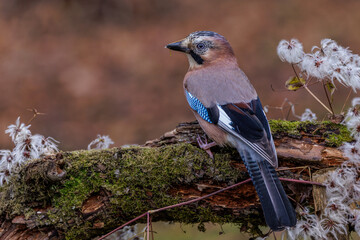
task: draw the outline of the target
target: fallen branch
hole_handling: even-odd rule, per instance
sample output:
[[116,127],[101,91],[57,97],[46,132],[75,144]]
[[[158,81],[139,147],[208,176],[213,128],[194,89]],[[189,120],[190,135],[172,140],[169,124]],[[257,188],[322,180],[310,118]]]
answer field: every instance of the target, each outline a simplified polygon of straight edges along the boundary
[[[193,200],[247,179],[248,174],[236,151],[230,148],[214,148],[215,160],[208,158],[207,154],[196,146],[196,136],[204,134],[196,123],[185,123],[158,139],[149,141],[143,146],[133,146],[96,151],[77,151],[60,153],[54,156],[33,160],[21,169],[12,179],[12,183],[0,189],[0,239],[14,239],[30,237],[37,239],[90,239],[104,234],[152,209],[157,209]],[[273,121],[271,125],[273,131],[280,163],[279,175],[284,178],[311,180],[311,173],[326,168],[339,165],[345,160],[340,150],[334,147],[349,138],[342,126],[329,123],[316,124]],[[201,223],[210,221],[220,223],[231,222],[239,225],[242,231],[247,231],[258,235],[262,234],[258,227],[264,224],[260,205],[252,183],[247,183],[191,204],[151,214],[153,221],[174,221],[186,223]],[[283,182],[286,192],[299,204],[313,204],[312,187],[301,183]]]

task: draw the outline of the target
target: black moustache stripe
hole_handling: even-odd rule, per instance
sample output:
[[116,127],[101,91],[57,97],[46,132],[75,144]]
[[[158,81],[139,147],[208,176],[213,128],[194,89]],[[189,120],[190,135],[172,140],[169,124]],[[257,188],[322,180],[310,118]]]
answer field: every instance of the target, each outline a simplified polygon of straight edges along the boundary
[[191,49],[190,54],[195,61],[199,64],[203,64],[204,60],[200,57],[201,56],[195,53],[194,53]]

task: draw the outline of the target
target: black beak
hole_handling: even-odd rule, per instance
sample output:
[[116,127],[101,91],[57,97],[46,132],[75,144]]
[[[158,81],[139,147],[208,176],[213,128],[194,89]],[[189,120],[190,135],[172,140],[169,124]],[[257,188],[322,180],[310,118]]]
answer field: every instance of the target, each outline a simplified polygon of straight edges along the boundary
[[178,41],[178,42],[171,43],[167,45],[166,44],[166,48],[171,49],[169,50],[179,51],[187,53],[189,52],[189,49],[187,47],[183,47],[182,45],[182,41]]

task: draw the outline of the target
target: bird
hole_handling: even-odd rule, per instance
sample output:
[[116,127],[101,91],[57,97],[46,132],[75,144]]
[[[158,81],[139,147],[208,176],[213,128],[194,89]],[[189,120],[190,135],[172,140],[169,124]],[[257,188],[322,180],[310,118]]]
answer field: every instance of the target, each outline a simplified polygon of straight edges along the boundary
[[[266,224],[274,231],[280,231],[296,225],[296,213],[287,196],[275,170],[278,166],[278,161],[274,143],[268,121],[263,110],[262,105],[255,89],[245,74],[239,67],[233,49],[224,36],[212,31],[197,31],[190,34],[182,40],[171,43],[165,46],[168,49],[185,53],[189,63],[189,68],[184,78],[183,85],[185,95],[189,105],[197,120],[207,136],[220,146],[229,145],[237,149],[248,171],[260,200]],[[212,144],[200,142],[201,147],[207,151]]]

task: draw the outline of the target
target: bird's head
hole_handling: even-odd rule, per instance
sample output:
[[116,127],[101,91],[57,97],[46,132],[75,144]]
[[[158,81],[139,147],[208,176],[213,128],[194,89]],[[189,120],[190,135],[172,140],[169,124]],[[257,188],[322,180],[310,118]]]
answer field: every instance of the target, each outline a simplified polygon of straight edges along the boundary
[[196,68],[204,66],[223,60],[235,60],[234,54],[232,49],[230,45],[226,39],[221,35],[217,33],[210,31],[198,31],[192,33],[184,39],[167,45],[166,48],[176,51],[180,51],[186,53],[189,59],[190,69]]

